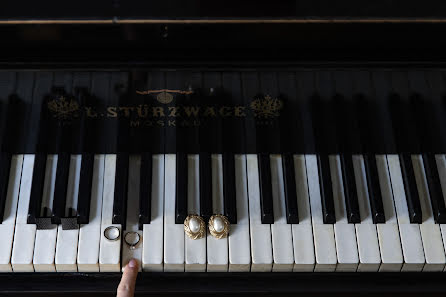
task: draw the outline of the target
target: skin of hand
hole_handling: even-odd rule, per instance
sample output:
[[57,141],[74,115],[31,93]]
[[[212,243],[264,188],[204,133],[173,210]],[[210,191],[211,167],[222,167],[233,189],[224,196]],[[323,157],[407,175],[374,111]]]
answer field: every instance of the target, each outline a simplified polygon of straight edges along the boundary
[[135,259],[131,259],[127,265],[125,266],[121,280],[117,289],[117,297],[133,297],[134,295],[136,279],[138,274],[138,263]]

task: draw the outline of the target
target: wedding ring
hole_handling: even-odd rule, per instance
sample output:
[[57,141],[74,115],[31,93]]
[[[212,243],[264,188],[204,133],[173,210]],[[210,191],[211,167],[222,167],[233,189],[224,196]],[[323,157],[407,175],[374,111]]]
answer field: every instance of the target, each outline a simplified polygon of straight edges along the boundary
[[125,243],[129,246],[130,249],[135,249],[139,243],[141,238],[139,234],[139,233],[132,231],[125,233],[124,239]]
[[218,239],[226,238],[229,234],[230,224],[226,216],[217,214],[218,215],[213,215],[209,220],[208,227],[211,234],[213,236]]
[[104,231],[104,237],[107,239],[111,241],[117,241],[120,237],[120,231],[118,227],[114,226],[108,226]]
[[189,237],[194,240],[199,239],[204,237],[206,232],[205,223],[203,219],[199,215],[193,214],[192,215],[188,215],[184,222],[184,230],[186,234]]

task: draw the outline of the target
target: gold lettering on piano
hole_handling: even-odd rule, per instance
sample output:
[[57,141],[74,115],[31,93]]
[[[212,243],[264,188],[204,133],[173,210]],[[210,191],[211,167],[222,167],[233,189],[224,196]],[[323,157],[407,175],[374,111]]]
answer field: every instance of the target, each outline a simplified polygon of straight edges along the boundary
[[210,106],[211,107],[206,107],[206,108],[203,114],[206,117],[215,117],[216,115],[216,113],[214,107]]
[[110,106],[111,107],[107,107],[107,117],[112,117],[114,118],[118,116],[117,109],[116,107]]
[[220,116],[225,117],[233,116],[232,115],[231,108],[226,106],[224,106],[220,108],[219,111]]
[[147,105],[142,106],[144,105],[141,105],[141,104],[137,106],[137,111],[138,117],[143,118],[144,118],[148,117],[149,109]]
[[185,106],[184,109],[185,114],[189,117],[193,116],[196,117],[198,116],[200,109],[200,107],[194,106]]
[[140,127],[140,123],[142,122],[138,121],[130,121],[130,126],[131,128],[135,128]]
[[152,113],[153,117],[163,117],[165,116],[164,109],[163,107],[153,107],[152,109]]
[[179,107],[168,107],[169,113],[169,117],[177,117],[178,115],[178,111]]
[[124,116],[126,117],[130,117],[130,112],[134,110],[134,107],[120,106],[119,107],[119,111],[124,111]]
[[97,118],[98,117],[98,113],[92,108],[94,107],[85,107],[87,117],[93,118]]
[[245,111],[245,107],[243,106],[235,106],[234,109],[234,115],[237,117],[245,117],[246,115]]
[[72,121],[77,119],[83,114],[82,118],[100,120],[104,118],[118,119],[123,118],[129,119],[129,125],[134,128],[145,127],[195,127],[209,123],[214,119],[218,118],[230,121],[235,120],[239,121],[244,118],[255,118],[256,125],[265,126],[275,125],[275,119],[280,116],[281,111],[284,107],[284,103],[280,97],[273,97],[269,95],[255,97],[248,104],[234,105],[224,105],[217,102],[209,102],[209,104],[191,105],[186,104],[190,101],[185,98],[178,98],[175,104],[165,106],[174,99],[173,94],[189,95],[195,93],[192,91],[187,91],[164,89],[158,90],[136,91],[137,94],[144,95],[155,94],[157,99],[153,101],[140,104],[132,104],[130,99],[129,104],[113,106],[89,105],[90,100],[84,100],[86,106],[81,106],[74,96],[70,96],[65,93],[50,94],[48,95],[51,100],[47,101],[47,107],[51,116],[64,124],[68,124]]

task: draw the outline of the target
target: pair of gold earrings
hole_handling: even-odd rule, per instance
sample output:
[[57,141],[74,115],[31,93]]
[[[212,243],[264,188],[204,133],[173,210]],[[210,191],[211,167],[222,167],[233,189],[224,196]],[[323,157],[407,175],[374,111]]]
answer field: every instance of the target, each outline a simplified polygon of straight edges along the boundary
[[[202,217],[196,214],[188,215],[184,222],[184,231],[190,238],[194,240],[199,239],[204,237],[206,233],[206,226],[205,222]],[[230,224],[227,218],[223,215],[218,214],[210,217],[208,224],[209,231],[212,236],[218,239],[226,238],[229,233],[229,228]]]

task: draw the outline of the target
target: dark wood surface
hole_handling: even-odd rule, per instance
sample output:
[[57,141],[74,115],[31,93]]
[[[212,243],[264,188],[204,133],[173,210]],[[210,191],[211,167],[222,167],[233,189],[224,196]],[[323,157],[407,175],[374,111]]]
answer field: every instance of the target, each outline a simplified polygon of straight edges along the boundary
[[193,0],[186,1],[178,0],[151,1],[133,0],[103,0],[89,1],[85,0],[69,1],[42,0],[37,2],[22,0],[3,0],[0,15],[0,20],[9,21],[24,20],[28,21],[57,20],[115,21],[138,20],[209,20],[224,19],[229,20],[290,19],[344,19],[348,20],[357,19],[368,19],[372,18],[402,20],[412,19],[416,20],[425,19],[444,19],[446,15],[446,3],[441,0],[417,1],[397,0],[393,1],[383,0],[368,1],[364,0],[340,0],[336,1],[324,0],[303,1],[299,0],[282,0],[279,4],[273,1],[259,0],[251,0],[239,1],[235,0],[219,1]]
[[[356,295],[374,296],[388,294],[403,296],[433,296],[446,293],[446,287],[443,273],[143,273],[138,276],[136,288],[139,296],[176,295],[187,296],[208,294],[227,295],[248,295],[253,296],[273,294],[277,296],[285,296],[293,294],[317,296],[323,295],[328,296],[352,296]],[[0,274],[1,294],[8,296],[22,294],[29,296],[63,296],[87,296],[107,296],[114,294],[120,279],[120,274],[101,273],[97,274],[44,273],[24,274]]]
[[194,67],[201,66],[209,68],[222,67],[288,67],[293,66],[316,67],[337,67],[344,65],[396,66],[411,67],[415,65],[424,67],[444,65],[446,58],[446,41],[443,37],[446,30],[446,23],[312,23],[270,24],[266,23],[250,24],[57,24],[32,25],[28,24],[0,25],[0,34],[2,38],[2,53],[0,57],[0,68],[23,68],[27,69],[58,68],[88,68],[129,69],[137,67]]

